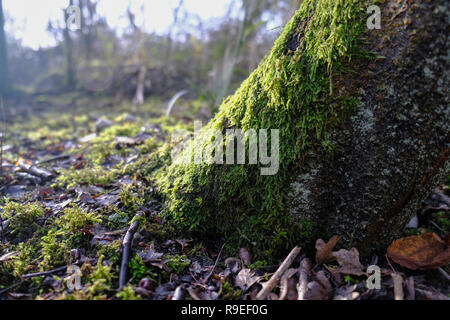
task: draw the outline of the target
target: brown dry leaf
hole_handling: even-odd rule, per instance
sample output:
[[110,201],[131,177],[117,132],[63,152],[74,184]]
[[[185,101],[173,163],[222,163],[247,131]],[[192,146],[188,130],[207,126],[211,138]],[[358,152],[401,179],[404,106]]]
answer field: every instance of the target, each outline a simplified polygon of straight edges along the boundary
[[330,300],[330,295],[332,291],[332,287],[324,271],[320,271],[315,275],[313,277],[314,281],[309,283],[308,286],[307,291],[304,298],[306,300]]
[[450,249],[447,243],[434,233],[429,233],[418,236],[414,236],[403,238],[393,242],[387,251],[389,257],[400,265],[409,269],[413,270],[436,269],[450,263]]
[[350,251],[343,249],[337,252],[332,253],[336,258],[341,268],[335,271],[341,274],[350,275],[361,276],[367,274],[363,271],[364,267],[361,264],[359,260],[359,253],[356,248],[352,248]]
[[328,241],[330,242],[326,243],[321,239],[317,240],[316,245],[316,260],[317,264],[329,263],[335,260],[335,258],[332,254],[332,252],[337,243],[337,242],[342,238],[338,236],[334,236]]

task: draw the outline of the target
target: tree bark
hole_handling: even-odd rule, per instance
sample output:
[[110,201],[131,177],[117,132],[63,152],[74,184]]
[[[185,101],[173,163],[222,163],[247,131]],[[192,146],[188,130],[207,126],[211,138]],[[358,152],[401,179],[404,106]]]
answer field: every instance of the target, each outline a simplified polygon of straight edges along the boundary
[[[168,208],[175,221],[205,237],[224,234],[237,246],[247,242],[254,246],[260,256],[278,255],[296,243],[310,249],[318,237],[343,236],[340,245],[357,245],[363,256],[384,247],[399,234],[430,191],[450,173],[450,113],[448,97],[449,80],[448,31],[449,2],[444,0],[430,1],[404,1],[401,8],[392,1],[381,1],[382,30],[367,30],[365,13],[372,1],[357,1],[305,0],[272,51],[234,96],[225,101],[220,111],[206,129],[280,129],[280,171],[275,177],[260,177],[260,172],[249,166],[202,165],[172,166],[160,176],[160,188],[168,200]],[[356,24],[364,18],[364,33],[358,34]],[[327,75],[331,78],[332,94],[325,91]],[[364,52],[375,52],[376,58],[364,58]],[[355,101],[355,108],[346,106],[346,101]],[[362,45],[355,38],[365,41]]]
[[382,30],[369,31],[370,42],[368,49],[386,58],[358,66],[358,72],[353,78],[342,80],[349,86],[347,90],[359,90],[360,111],[346,121],[344,125],[331,133],[332,141],[339,147],[339,152],[333,159],[320,161],[314,160],[306,164],[305,168],[297,173],[291,184],[291,213],[297,217],[307,218],[317,226],[319,233],[344,236],[348,243],[355,244],[364,255],[376,249],[383,249],[396,238],[420,207],[422,202],[438,184],[442,183],[450,173],[450,114],[448,89],[450,85],[449,77],[448,28],[449,3],[445,1],[419,1],[412,3],[405,3],[403,9],[386,5],[382,7]]

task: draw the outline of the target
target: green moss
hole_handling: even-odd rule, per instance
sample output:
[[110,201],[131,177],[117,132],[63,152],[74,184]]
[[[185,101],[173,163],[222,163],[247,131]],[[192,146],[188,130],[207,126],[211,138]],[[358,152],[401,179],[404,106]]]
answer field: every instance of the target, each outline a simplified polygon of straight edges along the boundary
[[69,253],[69,249],[66,244],[63,240],[65,234],[62,230],[58,230],[54,228],[48,231],[47,235],[43,236],[41,240],[42,261],[40,263],[40,267],[43,271],[69,263],[70,258]]
[[131,278],[133,283],[137,284],[138,282],[144,278],[148,278],[156,284],[158,282],[155,280],[158,276],[158,275],[151,267],[147,267],[143,260],[142,259],[139,255],[137,255],[132,259],[130,260],[129,265],[130,272]]
[[190,261],[187,257],[183,255],[184,256],[175,255],[177,256],[172,256],[168,258],[167,265],[170,269],[172,273],[174,273],[178,275],[182,275],[189,267],[191,262]]
[[[218,233],[225,235],[232,247],[237,248],[243,244],[254,245],[256,256],[273,257],[281,254],[304,236],[310,235],[302,226],[302,221],[297,221],[287,212],[286,193],[292,172],[319,149],[331,149],[326,132],[343,122],[357,107],[357,99],[333,88],[334,79],[343,74],[345,67],[353,58],[365,55],[358,47],[365,29],[366,7],[370,1],[356,0],[345,1],[327,0],[305,0],[276,43],[273,49],[233,96],[225,100],[215,118],[202,130],[204,135],[210,130],[241,129],[245,131],[252,129],[280,129],[280,169],[278,174],[273,176],[260,176],[260,166],[243,165],[173,164],[167,169],[159,170],[155,175],[160,190],[168,201],[167,216],[177,226],[192,231],[194,235],[206,238],[217,238]],[[204,149],[213,142],[209,139],[200,146]]]
[[97,256],[99,259],[102,255],[103,256],[114,264],[120,262],[120,252],[122,245],[122,243],[120,239],[117,240],[108,244],[101,245],[97,245]]
[[34,270],[35,266],[34,263],[39,257],[39,248],[31,241],[29,242],[25,242],[18,245],[15,250],[18,251],[18,255],[12,258],[11,263],[13,270],[13,277],[19,277]]
[[103,294],[112,290],[113,282],[117,277],[113,271],[112,266],[103,264],[104,256],[100,256],[94,271],[87,276],[87,280],[89,284],[87,291],[87,298],[94,300],[102,299],[106,299],[106,295]]
[[119,196],[122,203],[128,210],[132,210],[133,212],[137,212],[141,206],[143,206],[145,202],[145,192],[142,190],[135,190],[135,186],[131,185],[127,184],[129,185],[124,185],[122,188]]
[[38,219],[44,215],[45,211],[38,203],[22,203],[11,201],[7,199],[2,207],[3,212],[2,215],[3,220],[5,219],[9,219],[11,232],[17,236],[17,239],[22,240],[27,238],[33,235],[37,231],[41,229],[41,228],[37,222]]
[[84,210],[74,204],[71,207],[67,208],[63,211],[63,214],[54,221],[54,225],[58,227],[65,232],[75,232],[85,227],[96,224],[101,222],[102,220],[100,216],[94,213],[88,213],[87,209]]
[[117,293],[116,297],[122,300],[129,301],[138,300],[142,300],[141,296],[140,295],[136,295],[134,290],[132,286],[126,286],[118,293]]
[[234,289],[232,285],[228,282],[223,283],[222,294],[221,296],[223,300],[240,300],[242,296],[242,290]]
[[62,170],[60,174],[56,180],[56,183],[52,186],[61,188],[65,187],[69,189],[81,184],[82,185],[92,185],[105,186],[113,182],[116,178],[120,171],[119,169],[107,169],[100,166],[93,167],[88,167],[81,169],[76,169],[72,168],[68,170]]

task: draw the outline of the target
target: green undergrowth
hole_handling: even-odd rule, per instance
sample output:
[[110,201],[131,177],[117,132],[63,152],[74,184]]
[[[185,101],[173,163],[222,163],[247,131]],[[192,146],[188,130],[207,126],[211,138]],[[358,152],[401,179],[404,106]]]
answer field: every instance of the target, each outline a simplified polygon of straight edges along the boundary
[[[261,165],[173,164],[158,171],[155,176],[160,190],[167,201],[167,218],[183,230],[189,230],[193,235],[204,238],[217,239],[219,234],[227,237],[229,249],[235,249],[244,244],[252,246],[257,257],[275,258],[283,254],[293,244],[303,239],[310,239],[314,227],[307,221],[298,221],[288,213],[285,193],[293,170],[300,167],[305,159],[313,157],[318,149],[333,150],[326,134],[330,128],[337,126],[358,108],[357,98],[341,92],[333,80],[343,74],[352,59],[370,56],[359,49],[365,29],[366,9],[371,2],[359,0],[340,1],[332,0],[305,0],[272,49],[259,66],[234,94],[224,101],[217,115],[201,132],[207,139],[196,146],[204,150],[215,142],[206,135],[209,130],[218,130],[224,133],[226,129],[280,129],[280,171],[274,176],[260,176]],[[224,145],[231,141],[225,140]]]

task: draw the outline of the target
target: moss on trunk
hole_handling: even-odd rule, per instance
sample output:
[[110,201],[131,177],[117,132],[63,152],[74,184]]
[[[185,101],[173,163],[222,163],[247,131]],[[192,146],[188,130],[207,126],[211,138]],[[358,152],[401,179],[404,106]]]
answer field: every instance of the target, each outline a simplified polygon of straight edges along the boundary
[[[333,151],[326,135],[329,129],[342,123],[357,107],[357,100],[351,96],[333,90],[333,79],[342,73],[352,59],[366,55],[358,48],[365,29],[367,1],[306,0],[286,27],[271,51],[235,94],[223,102],[219,112],[203,131],[216,130],[223,132],[228,129],[280,129],[280,168],[278,174],[273,176],[260,176],[260,165],[174,164],[158,173],[159,188],[167,196],[169,217],[177,224],[187,228],[195,234],[208,238],[218,233],[226,236],[233,247],[245,243],[255,245],[258,255],[268,257],[276,256],[277,251],[287,248],[296,242],[310,236],[311,227],[308,221],[296,221],[286,209],[286,193],[293,167],[299,166],[309,153],[318,148]],[[204,148],[213,143],[210,139],[200,147]]]

